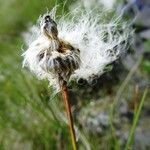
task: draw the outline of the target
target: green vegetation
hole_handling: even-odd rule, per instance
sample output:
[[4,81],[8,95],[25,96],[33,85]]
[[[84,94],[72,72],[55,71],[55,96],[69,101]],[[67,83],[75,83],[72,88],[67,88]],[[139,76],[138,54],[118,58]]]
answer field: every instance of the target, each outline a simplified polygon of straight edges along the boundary
[[[72,149],[69,132],[66,124],[62,120],[61,116],[58,116],[58,112],[64,114],[63,102],[59,95],[52,100],[50,100],[52,93],[51,88],[48,88],[48,81],[40,81],[32,75],[26,69],[22,69],[22,59],[21,55],[24,44],[22,36],[22,32],[26,31],[29,24],[35,23],[40,14],[46,13],[47,9],[51,9],[57,3],[53,0],[45,0],[41,1],[35,0],[6,0],[4,1],[0,0],[0,150],[20,150],[24,149],[29,150],[70,150]],[[100,80],[103,82],[93,87],[78,85],[71,91],[71,98],[76,101],[73,102],[76,107],[78,112],[74,114],[76,123],[79,128],[79,134],[84,137],[81,141],[79,138],[79,149],[85,149],[85,145],[89,144],[92,150],[116,150],[121,149],[125,144],[126,147],[134,145],[133,136],[136,132],[137,123],[140,119],[139,114],[142,118],[149,109],[150,105],[149,101],[145,101],[146,92],[144,91],[147,87],[141,87],[140,90],[135,91],[135,87],[142,81],[148,83],[150,79],[149,75],[150,71],[150,60],[143,58],[141,62],[130,76],[131,71],[124,69],[120,79],[115,79],[113,71],[109,75],[113,75],[112,80],[103,80],[103,76]],[[85,107],[86,109],[91,101],[95,102],[100,101],[106,103],[104,108],[101,104],[98,109],[99,110],[110,110],[113,105],[115,113],[110,115],[111,120],[107,128],[101,133],[95,133],[92,131],[87,130],[84,122],[78,120],[78,113]],[[121,118],[118,107],[122,101],[126,101],[133,112],[135,110],[132,107],[135,103],[139,106],[135,112],[134,118],[131,122],[126,119],[124,124],[122,126]],[[122,139],[120,134],[125,133],[131,129],[131,132],[127,144]],[[69,1],[65,7],[66,12],[71,2],[71,1]],[[63,7],[63,0],[58,0],[57,2]],[[150,48],[150,42],[146,42],[147,49]],[[113,99],[117,99],[117,103],[113,103]],[[148,131],[147,126],[143,125],[145,130]],[[127,83],[126,81],[126,76],[130,78]],[[149,93],[147,93],[147,100],[149,97]],[[84,134],[88,141],[85,141]],[[61,13],[62,9],[57,13]],[[123,90],[119,89],[123,86]],[[115,97],[118,93],[119,97]],[[96,87],[102,85],[100,88]],[[93,111],[98,110],[94,108]],[[120,85],[123,81],[123,85]],[[144,93],[143,99],[142,97],[143,93]]]
[[143,105],[148,91],[147,92],[147,88],[144,92],[143,96],[138,109],[137,110],[136,112],[135,110],[135,116],[133,121],[133,125],[132,125],[130,133],[128,139],[125,149],[125,150],[132,149],[131,147],[133,144],[133,140],[136,128],[139,118]]

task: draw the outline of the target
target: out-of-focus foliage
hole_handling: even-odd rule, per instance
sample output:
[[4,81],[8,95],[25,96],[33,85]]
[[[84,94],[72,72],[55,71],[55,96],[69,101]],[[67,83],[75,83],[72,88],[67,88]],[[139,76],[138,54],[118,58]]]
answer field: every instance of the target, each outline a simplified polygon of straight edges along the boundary
[[50,102],[51,91],[46,87],[48,87],[48,83],[44,81],[40,82],[27,72],[26,70],[22,69],[22,60],[21,55],[23,51],[21,50],[24,46],[22,36],[22,32],[24,32],[31,23],[35,23],[40,14],[46,13],[47,9],[51,9],[55,4],[56,2],[52,0],[46,0],[42,1],[32,0],[23,1],[17,0],[8,0],[4,1],[0,1],[0,17],[1,21],[0,26],[0,149],[4,150],[15,149],[25,149],[29,150],[34,149],[71,149],[70,139],[68,136],[68,131],[65,124],[63,124],[55,118],[51,109]]
[[[48,150],[55,149],[62,150],[71,149],[70,137],[68,132],[67,125],[60,120],[57,116],[54,105],[63,113],[63,105],[62,100],[58,95],[55,99],[51,100],[50,99],[52,92],[48,85],[47,81],[39,81],[26,70],[22,68],[22,60],[21,56],[22,52],[21,48],[25,47],[22,36],[22,33],[26,31],[29,25],[35,23],[40,14],[44,13],[55,5],[56,1],[52,0],[24,0],[0,0],[0,150],[18,150],[22,149],[31,150]],[[72,90],[70,87],[70,96],[71,96],[75,121],[79,128],[86,136],[93,150],[103,150],[122,149],[126,144],[132,124],[136,111],[139,107],[144,90],[150,87],[150,39],[139,39],[139,35],[137,32],[134,37],[138,40],[132,46],[133,53],[126,56],[122,61],[118,61],[114,63],[114,67],[112,71],[103,75],[103,76],[91,85],[83,82],[76,84],[72,83]],[[149,91],[148,93],[139,116],[137,127],[134,134],[133,145],[133,149],[149,149],[150,130],[149,127],[150,121],[149,116],[150,110]],[[58,13],[62,13],[64,1],[58,0],[57,2],[62,6]],[[64,10],[68,12],[68,8],[72,1],[68,1],[65,6]],[[79,149],[85,149],[79,138]],[[111,111],[112,106],[116,106],[112,109],[116,112],[114,113]],[[111,106],[115,100],[116,104]],[[118,5],[121,1],[115,4]]]

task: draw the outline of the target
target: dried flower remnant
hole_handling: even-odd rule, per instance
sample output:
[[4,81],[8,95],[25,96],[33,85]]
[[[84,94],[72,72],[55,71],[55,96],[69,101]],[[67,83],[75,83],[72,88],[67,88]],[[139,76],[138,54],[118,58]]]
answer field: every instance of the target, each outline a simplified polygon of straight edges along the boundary
[[51,19],[50,15],[44,15],[41,21],[40,26],[40,33],[37,39],[30,44],[28,50],[23,54],[24,58],[23,66],[25,66],[29,67],[31,71],[35,73],[38,77],[43,78],[41,79],[46,78],[49,80],[50,84],[54,86],[57,90],[62,86],[63,82],[64,81],[68,81],[70,76],[74,71],[75,70],[79,68],[80,60],[80,56],[79,58],[80,53],[78,49],[74,47],[70,44],[60,39],[59,40],[57,26],[56,22],[52,19]]
[[[78,79],[82,78],[88,81],[92,81],[93,77],[98,77],[103,74],[106,70],[106,66],[110,64],[121,56],[125,52],[132,41],[133,32],[127,24],[117,17],[112,17],[112,19],[108,21],[103,21],[106,19],[102,16],[107,16],[107,11],[95,13],[95,10],[88,11],[77,8],[66,15],[62,15],[60,18],[56,17],[56,6],[48,15],[50,15],[52,19],[55,19],[57,23],[58,34],[56,38],[51,42],[43,35],[38,33],[43,33],[39,27],[39,24],[31,28],[30,34],[24,33],[25,41],[29,41],[26,39],[32,39],[27,43],[33,43],[29,45],[29,49],[23,54],[24,58],[24,65],[30,68],[36,75],[42,79],[45,78],[49,79],[50,84],[59,89],[58,83],[56,79],[59,76],[54,74],[52,68],[47,68],[48,63],[51,64],[50,60],[59,56],[64,63],[66,60],[66,58],[71,58],[75,61],[73,61],[76,65],[71,72],[63,72],[64,80],[73,79]],[[59,47],[59,43],[61,45],[65,44],[69,49],[75,49],[73,50],[67,50],[65,54],[65,60],[64,57],[64,53],[57,51]],[[40,27],[43,22],[42,16],[39,20],[40,20]],[[39,62],[39,56],[42,56],[42,53],[45,54]],[[54,50],[49,53],[49,46]],[[58,66],[54,69],[60,69]],[[79,55],[78,49],[81,51]],[[39,42],[42,45],[38,46]]]
[[68,117],[71,134],[72,141],[74,149],[76,149],[75,135],[69,100],[67,88],[67,84],[69,80],[83,78],[90,82],[93,78],[98,77],[105,72],[106,66],[113,62],[125,52],[127,48],[129,39],[132,34],[132,30],[125,24],[127,23],[122,23],[120,18],[113,19],[108,22],[103,22],[103,13],[95,13],[95,11],[90,11],[82,10],[80,7],[73,10],[67,15],[63,15],[59,18],[56,17],[56,6],[52,11],[39,18],[38,25],[31,27],[29,35],[28,33],[24,34],[25,40],[28,46],[28,50],[23,53],[24,60],[22,65],[27,67],[36,75],[41,79],[48,79],[50,84],[50,85],[54,87],[56,92],[62,90],[65,105]]
[[[90,82],[96,77],[98,77],[103,74],[106,70],[106,66],[110,64],[117,59],[124,53],[125,53],[128,48],[128,47],[132,41],[132,37],[133,33],[129,26],[124,22],[122,22],[121,18],[112,18],[112,19],[108,21],[104,21],[103,14],[102,12],[96,13],[95,14],[95,10],[91,11],[80,11],[79,9],[75,9],[77,10],[72,11],[70,16],[74,16],[73,17],[71,21],[64,21],[60,20],[61,24],[60,28],[61,32],[60,33],[60,37],[61,37],[72,44],[76,45],[80,50],[80,57],[81,61],[80,68],[76,70],[74,74],[71,77],[71,79],[81,79],[79,78],[85,79]],[[106,13],[104,16],[108,13],[104,12]]]
[[50,82],[51,85],[55,86],[56,90],[61,89],[62,91],[62,95],[64,99],[64,102],[66,109],[71,137],[73,149],[76,150],[77,148],[76,141],[76,137],[74,128],[73,119],[71,112],[71,108],[68,95],[67,84],[68,79],[69,80],[70,76],[75,70],[79,68],[80,61],[79,50],[68,43],[58,38],[58,33],[57,26],[56,22],[52,19],[50,15],[44,15],[41,21],[40,28],[41,29],[39,37],[32,43],[31,44],[28,49],[23,55],[24,56],[24,60],[23,65],[25,65],[29,67],[31,71],[32,71],[37,75],[42,78],[47,78]]

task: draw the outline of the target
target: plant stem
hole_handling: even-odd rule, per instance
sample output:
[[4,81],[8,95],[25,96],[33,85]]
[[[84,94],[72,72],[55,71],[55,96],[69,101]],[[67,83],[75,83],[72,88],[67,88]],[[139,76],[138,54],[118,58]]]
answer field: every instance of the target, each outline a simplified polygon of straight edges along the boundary
[[69,99],[68,90],[67,86],[67,82],[64,81],[64,83],[62,87],[62,94],[64,101],[64,103],[68,119],[70,134],[71,134],[71,138],[72,142],[73,150],[77,150],[76,137],[74,128],[74,124],[72,115],[71,111],[71,107]]
[[133,124],[131,128],[131,129],[127,143],[125,147],[125,150],[129,150],[132,149],[132,145],[134,138],[135,131],[137,126],[137,122],[138,123],[141,111],[144,104],[145,99],[148,91],[148,89],[145,89],[144,93],[139,106],[135,114],[134,121],[133,119]]

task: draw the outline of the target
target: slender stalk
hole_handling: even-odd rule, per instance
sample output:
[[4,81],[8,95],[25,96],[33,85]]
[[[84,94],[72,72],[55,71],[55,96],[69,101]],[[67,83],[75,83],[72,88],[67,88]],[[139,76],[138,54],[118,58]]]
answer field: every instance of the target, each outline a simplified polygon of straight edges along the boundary
[[71,107],[69,99],[68,91],[67,84],[65,81],[62,87],[62,94],[64,101],[64,103],[68,119],[70,134],[71,134],[71,138],[73,149],[73,150],[77,150],[76,136],[75,133],[73,119],[71,111]]
[[125,147],[125,150],[129,150],[132,149],[132,145],[134,138],[135,131],[138,123],[141,111],[144,104],[144,102],[148,92],[148,89],[145,89],[144,93],[139,106],[135,114],[134,121],[133,119],[133,124],[131,128],[131,129],[127,143]]

